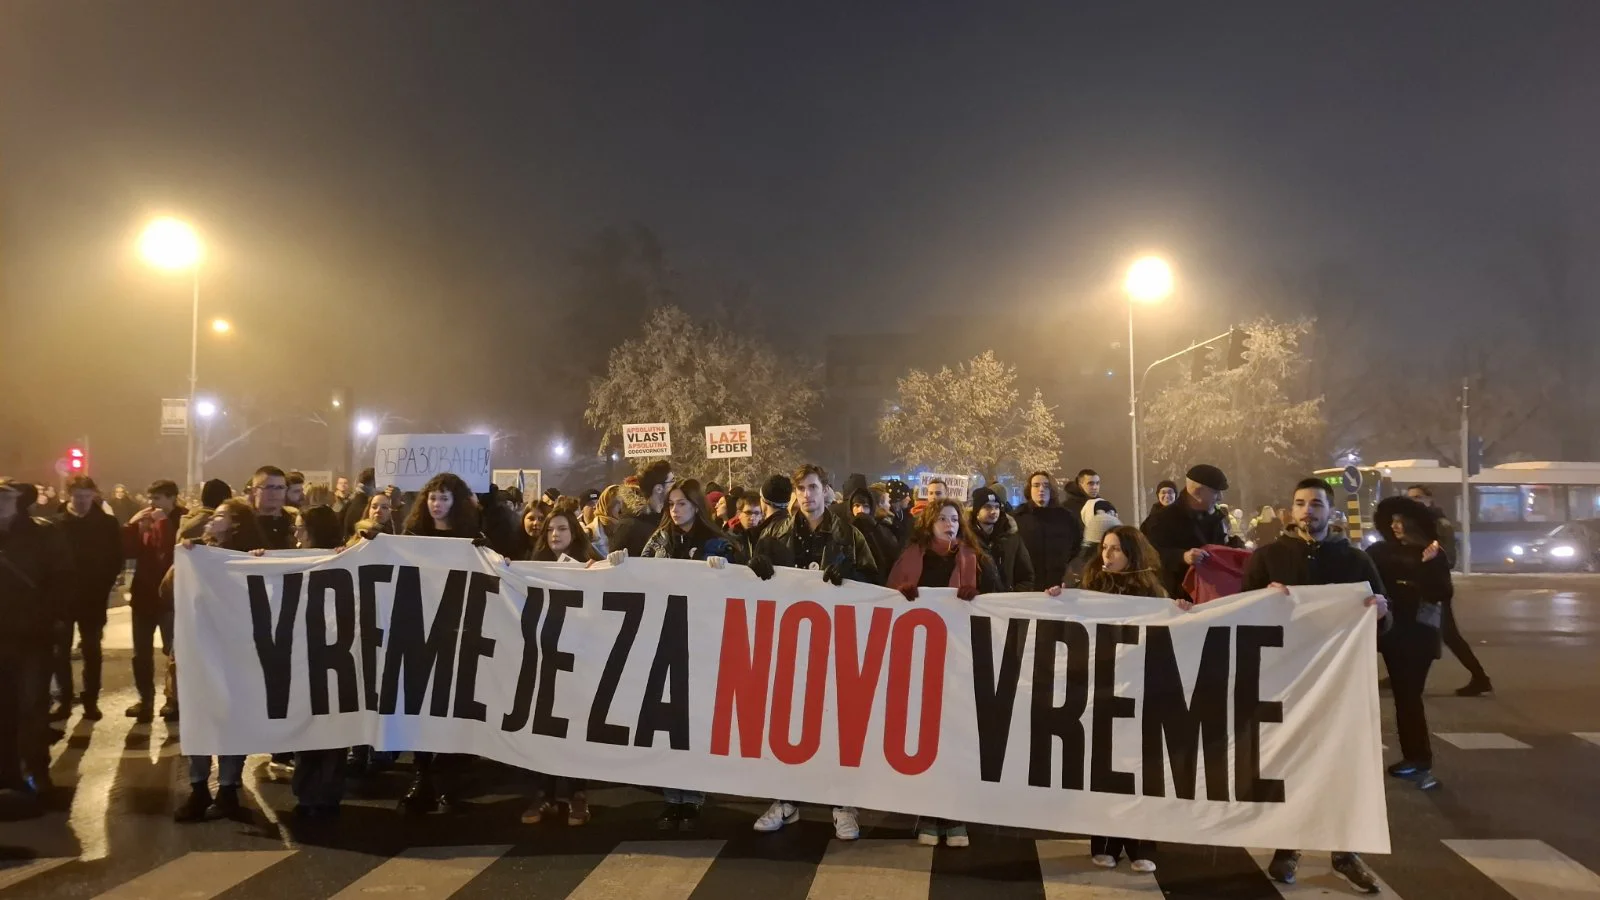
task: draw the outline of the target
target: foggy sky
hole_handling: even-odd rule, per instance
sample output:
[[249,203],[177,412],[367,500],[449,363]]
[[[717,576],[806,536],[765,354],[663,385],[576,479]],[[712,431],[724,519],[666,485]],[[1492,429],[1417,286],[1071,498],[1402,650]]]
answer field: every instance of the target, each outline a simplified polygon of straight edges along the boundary
[[[801,309],[816,312],[798,346],[819,353],[827,332],[883,331],[923,312],[980,311],[1003,338],[1041,311],[1114,300],[1118,274],[1133,254],[1157,249],[1177,266],[1180,293],[1161,317],[1174,334],[1205,334],[1244,311],[1293,306],[1295,286],[1335,270],[1343,297],[1428,341],[1498,333],[1519,316],[1520,231],[1553,210],[1590,229],[1599,192],[1600,6],[1583,0],[1513,4],[1381,3],[700,4],[476,2],[142,2],[10,0],[0,5],[0,295],[6,395],[0,468],[39,478],[74,435],[94,435],[97,471],[150,473],[158,397],[184,395],[189,327],[186,282],[142,268],[131,244],[150,215],[170,212],[195,222],[207,240],[203,313],[233,318],[239,338],[202,348],[202,385],[230,397],[319,395],[346,384],[370,405],[454,422],[518,419],[537,388],[517,366],[570,291],[572,251],[603,226],[639,222],[656,231],[677,269],[745,286],[777,335],[792,331]],[[1113,338],[1122,322],[1113,314],[1061,340]]]

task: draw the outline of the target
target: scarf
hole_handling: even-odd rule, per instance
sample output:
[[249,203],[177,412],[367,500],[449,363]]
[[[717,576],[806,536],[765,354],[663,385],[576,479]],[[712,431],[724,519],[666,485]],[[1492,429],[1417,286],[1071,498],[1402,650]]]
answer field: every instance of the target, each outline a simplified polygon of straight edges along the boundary
[[923,567],[924,551],[931,550],[938,555],[947,556],[954,550],[957,555],[956,564],[953,568],[949,587],[956,588],[959,599],[970,600],[977,596],[977,557],[970,547],[936,538],[929,548],[917,548],[920,552],[903,552],[893,567],[887,586],[899,591],[910,600],[916,600]]

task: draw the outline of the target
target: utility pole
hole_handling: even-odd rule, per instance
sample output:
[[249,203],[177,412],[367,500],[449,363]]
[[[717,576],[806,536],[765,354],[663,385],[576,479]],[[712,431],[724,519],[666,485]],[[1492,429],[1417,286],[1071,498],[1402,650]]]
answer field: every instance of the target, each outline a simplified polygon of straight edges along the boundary
[[1472,505],[1470,491],[1470,404],[1469,400],[1470,380],[1464,377],[1461,398],[1461,411],[1460,438],[1461,498],[1459,512],[1461,527],[1458,553],[1461,560],[1462,572],[1465,576],[1472,574],[1471,549],[1471,525]]

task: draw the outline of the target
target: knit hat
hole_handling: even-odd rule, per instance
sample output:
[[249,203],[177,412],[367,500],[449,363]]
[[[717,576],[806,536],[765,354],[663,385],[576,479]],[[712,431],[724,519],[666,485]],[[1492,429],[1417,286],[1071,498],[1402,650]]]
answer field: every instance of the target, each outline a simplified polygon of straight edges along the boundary
[[1099,545],[1107,533],[1122,524],[1119,518],[1110,508],[1110,504],[1103,501],[1095,503],[1095,511],[1092,515],[1085,518],[1084,542],[1088,544]]
[[998,503],[1003,509],[1006,501],[993,489],[987,486],[975,489],[971,496],[971,509],[980,510],[991,502]]
[[201,493],[201,505],[206,508],[215,509],[233,496],[230,486],[224,481],[220,479],[211,479],[204,483]]
[[1229,482],[1221,469],[1213,465],[1207,464],[1199,464],[1190,468],[1186,474],[1187,479],[1218,492],[1229,490]]
[[850,492],[847,498],[847,504],[853,513],[853,507],[859,502],[867,506],[869,513],[874,510],[876,505],[871,492],[867,487],[863,486]]
[[720,490],[713,490],[705,494],[706,503],[708,510],[714,511],[719,501],[724,495]]
[[761,498],[774,507],[786,508],[791,500],[793,489],[792,481],[787,477],[782,475],[772,475],[763,485],[761,491]]

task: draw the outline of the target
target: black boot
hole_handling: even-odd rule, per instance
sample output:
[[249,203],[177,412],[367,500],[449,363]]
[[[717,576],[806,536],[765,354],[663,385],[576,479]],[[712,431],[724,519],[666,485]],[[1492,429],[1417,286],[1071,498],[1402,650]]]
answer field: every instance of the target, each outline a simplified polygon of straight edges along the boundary
[[408,791],[400,800],[400,807],[403,811],[414,814],[425,814],[435,812],[439,807],[439,797],[431,777],[426,774],[419,774]]
[[175,722],[179,721],[179,707],[176,701],[168,699],[164,704],[160,711],[160,715],[166,722]]
[[181,823],[191,823],[203,821],[212,803],[212,797],[206,784],[197,784],[191,786],[191,793],[187,799],[174,813],[174,821]]
[[698,828],[701,808],[698,804],[686,803],[681,805],[679,814],[678,827],[679,831],[688,832],[694,831]]
[[97,697],[86,695],[82,697],[83,713],[84,720],[97,721],[103,719],[103,714],[97,703]]
[[664,805],[656,823],[657,830],[674,830],[678,828],[683,815],[684,804],[668,802]]
[[1475,697],[1493,693],[1492,681],[1484,674],[1483,676],[1473,676],[1469,683],[1456,691],[1457,696],[1468,697]]
[[213,810],[218,817],[226,819],[235,819],[240,816],[242,809],[236,786],[220,786],[212,806]]
[[127,717],[135,719],[136,723],[150,723],[153,718],[152,706],[154,701],[142,699],[128,708],[125,713]]

